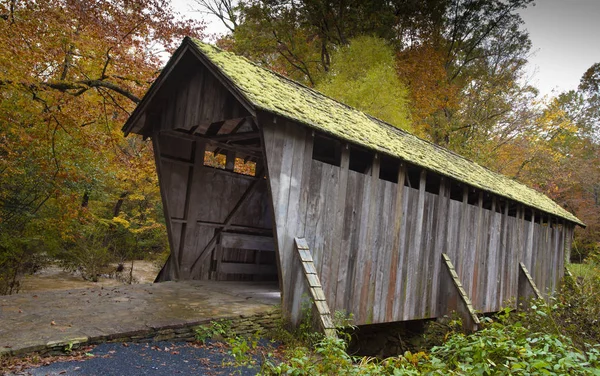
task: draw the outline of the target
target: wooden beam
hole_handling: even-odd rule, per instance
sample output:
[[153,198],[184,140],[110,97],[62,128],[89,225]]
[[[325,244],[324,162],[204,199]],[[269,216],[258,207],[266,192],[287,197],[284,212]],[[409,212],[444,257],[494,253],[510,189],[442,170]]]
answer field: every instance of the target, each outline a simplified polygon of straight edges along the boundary
[[275,251],[274,241],[273,237],[243,234],[227,233],[221,233],[221,239],[220,244],[225,248],[234,248],[254,250],[265,251]]
[[[239,225],[234,225],[230,224],[227,229],[233,230],[258,232],[268,234],[272,234],[272,228],[266,228],[249,226]],[[196,223],[203,226],[212,227],[222,227],[225,225],[220,222],[213,222],[209,221],[197,220]],[[172,223],[185,223],[189,222],[186,219],[182,218],[171,217],[170,219]]]
[[224,122],[217,133],[217,135],[227,135],[236,133],[239,128],[246,121],[246,117],[241,117],[243,118],[239,118],[229,119]]
[[311,296],[318,314],[318,320],[321,327],[326,336],[331,337],[337,337],[337,333],[332,319],[330,310],[328,305],[320,282],[308,244],[304,238],[294,238],[295,247],[303,268],[306,283],[308,283]]
[[270,264],[272,265],[265,264],[259,265],[259,264],[224,262],[219,262],[219,268],[216,273],[235,274],[242,274],[265,275],[277,275],[277,270],[276,265]]
[[[257,179],[251,183],[230,213],[228,215],[223,223],[223,226],[217,229],[213,237],[212,238],[200,253],[192,265],[190,272],[192,276],[195,274],[196,270],[210,253],[210,250],[214,247],[219,236],[224,230],[228,228],[236,213],[251,195],[254,191],[262,179]],[[264,175],[262,169],[256,176],[260,177],[260,176]]]
[[518,306],[522,306],[525,310],[529,308],[529,304],[531,299],[542,299],[543,297],[532,278],[524,263],[520,261],[519,266],[518,289]]
[[464,289],[460,280],[450,259],[447,254],[442,254],[442,266],[440,276],[440,286],[443,290],[439,293],[439,314],[447,314],[455,310],[459,314],[462,320],[463,328],[467,331],[476,331],[480,323],[469,297]]
[[161,161],[173,163],[189,167],[194,165],[195,164],[191,161],[181,158],[174,157],[163,154],[160,155]]
[[212,136],[206,138],[213,141],[225,142],[236,141],[243,141],[253,139],[260,139],[260,133],[255,131],[251,131],[249,132],[234,133],[224,134],[220,134]]
[[235,151],[240,153],[243,155],[247,155],[259,158],[262,158],[262,149],[258,146],[249,146],[245,145],[229,144],[213,140],[209,137],[197,134],[193,134],[188,132],[173,130],[164,130],[159,133],[164,134],[188,140],[192,139],[195,140],[200,140],[214,147],[217,147],[221,149]]

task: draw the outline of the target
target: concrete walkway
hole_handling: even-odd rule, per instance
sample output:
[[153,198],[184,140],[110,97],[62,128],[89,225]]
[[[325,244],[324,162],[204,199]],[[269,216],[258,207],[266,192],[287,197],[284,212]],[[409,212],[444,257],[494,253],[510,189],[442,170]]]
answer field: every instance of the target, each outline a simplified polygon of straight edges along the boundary
[[233,319],[269,313],[281,302],[278,288],[269,283],[245,282],[186,281],[131,285],[108,288],[91,288],[0,296],[0,354],[22,354],[50,349],[75,343],[96,343],[116,339],[157,338],[153,335],[164,333],[182,333],[177,328],[189,327],[217,319]]

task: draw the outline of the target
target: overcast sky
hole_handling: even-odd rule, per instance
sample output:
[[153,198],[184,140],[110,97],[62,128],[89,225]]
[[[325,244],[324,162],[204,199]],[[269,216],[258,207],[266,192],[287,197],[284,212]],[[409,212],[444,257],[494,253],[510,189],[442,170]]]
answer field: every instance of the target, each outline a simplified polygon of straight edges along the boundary
[[[582,75],[591,65],[600,61],[600,0],[536,0],[536,4],[520,13],[525,22],[525,28],[529,31],[533,46],[529,69],[532,82],[540,91],[542,95],[551,94],[553,89],[556,93],[576,88]],[[190,17],[203,17],[198,13],[190,13],[190,4],[194,4],[194,0],[172,0],[176,10]],[[222,33],[226,30],[217,19],[212,21],[204,16],[209,24],[208,33]]]
[[530,71],[535,72],[533,83],[544,94],[550,94],[552,90],[564,91],[576,88],[582,75],[591,65],[600,61],[600,0],[536,0],[536,5],[525,10],[520,14],[525,22],[525,28],[529,31],[533,46],[534,55],[530,59]]

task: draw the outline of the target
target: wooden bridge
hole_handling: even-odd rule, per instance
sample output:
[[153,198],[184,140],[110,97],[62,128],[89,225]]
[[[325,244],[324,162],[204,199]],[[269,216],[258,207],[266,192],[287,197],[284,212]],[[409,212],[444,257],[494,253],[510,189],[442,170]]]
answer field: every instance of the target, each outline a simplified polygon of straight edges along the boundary
[[353,312],[356,325],[441,317],[456,308],[472,318],[474,311],[493,312],[519,297],[539,291],[545,295],[553,293],[563,275],[564,261],[570,251],[574,227],[582,222],[545,196],[506,177],[490,171],[455,154],[369,116],[239,57],[192,39],[185,39],[124,127],[124,132],[152,138],[172,253],[159,276],[158,281],[193,279],[251,281],[278,280],[281,291],[283,312],[294,323],[298,322],[302,297],[311,286],[295,246],[295,238],[305,239],[329,309]]

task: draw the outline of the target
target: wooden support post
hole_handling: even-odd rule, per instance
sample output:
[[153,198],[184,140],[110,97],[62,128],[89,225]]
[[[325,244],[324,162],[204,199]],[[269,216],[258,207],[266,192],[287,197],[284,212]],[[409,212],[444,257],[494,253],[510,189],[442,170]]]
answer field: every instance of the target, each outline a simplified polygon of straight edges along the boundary
[[168,188],[165,185],[164,168],[162,164],[161,155],[160,140],[159,133],[155,132],[152,137],[152,142],[156,167],[159,180],[160,191],[164,215],[165,215],[170,252],[168,259],[163,267],[156,277],[155,282],[162,280],[166,277],[164,274],[168,264],[173,268],[174,279],[178,279],[180,274],[179,264],[180,265],[178,249],[174,249],[172,222],[170,221],[169,208],[169,203],[167,195]]
[[438,301],[438,312],[441,314],[447,314],[455,310],[459,314],[462,320],[463,328],[467,331],[476,331],[480,323],[473,307],[471,301],[466,292],[463,288],[458,276],[450,259],[447,254],[442,254],[442,266],[440,276],[440,286],[441,288]]
[[234,171],[235,164],[236,152],[234,151],[229,150],[226,155],[226,161],[225,170],[230,171]]
[[329,337],[336,337],[337,335],[335,327],[332,319],[330,310],[325,297],[320,280],[316,272],[316,270],[310,250],[306,241],[304,238],[294,238],[295,246],[303,267],[305,281],[308,285],[309,290],[318,314],[318,321],[325,335]]
[[529,304],[531,299],[542,299],[543,297],[532,278],[524,263],[520,261],[519,266],[518,291],[518,307],[522,307],[525,309],[529,309]]

